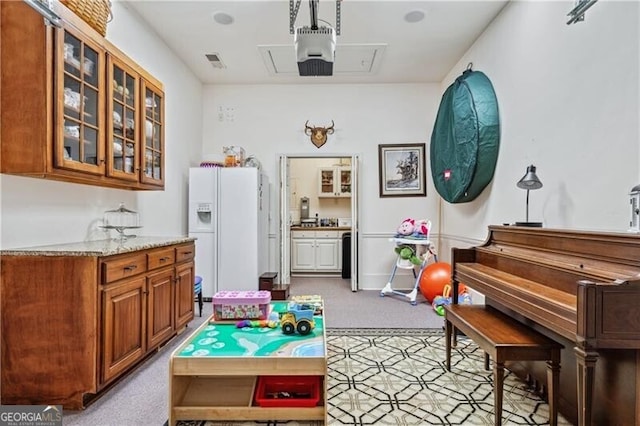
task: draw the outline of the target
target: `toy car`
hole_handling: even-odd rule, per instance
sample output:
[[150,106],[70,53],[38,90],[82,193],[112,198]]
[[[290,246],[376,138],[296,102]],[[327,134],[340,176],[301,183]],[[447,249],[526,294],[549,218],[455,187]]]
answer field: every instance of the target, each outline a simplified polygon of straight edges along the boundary
[[315,309],[307,304],[290,303],[287,312],[283,314],[280,320],[281,324],[282,332],[287,335],[293,334],[297,330],[298,333],[302,335],[307,335],[315,328],[315,324],[313,317]]

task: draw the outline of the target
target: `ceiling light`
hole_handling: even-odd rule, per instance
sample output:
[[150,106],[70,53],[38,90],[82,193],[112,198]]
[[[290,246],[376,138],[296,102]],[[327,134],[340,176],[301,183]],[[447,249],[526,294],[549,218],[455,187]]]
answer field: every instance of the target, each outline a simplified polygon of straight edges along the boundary
[[234,22],[234,18],[230,15],[228,13],[222,12],[215,12],[213,16],[214,21],[222,25],[229,25],[233,23]]
[[424,12],[420,10],[415,10],[407,13],[404,17],[405,22],[414,23],[419,22],[423,20],[425,16]]

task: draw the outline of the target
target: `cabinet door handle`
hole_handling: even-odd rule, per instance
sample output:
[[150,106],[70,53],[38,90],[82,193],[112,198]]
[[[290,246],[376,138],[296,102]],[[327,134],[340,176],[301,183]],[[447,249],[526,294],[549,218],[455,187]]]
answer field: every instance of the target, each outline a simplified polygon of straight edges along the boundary
[[184,256],[191,255],[192,253],[192,251],[187,251],[189,252],[184,252],[183,254]]
[[164,257],[163,257],[159,259],[160,262],[164,262],[170,259],[170,257],[168,256]]
[[137,265],[134,264],[124,267],[124,270],[128,272],[132,271],[136,269],[137,269]]

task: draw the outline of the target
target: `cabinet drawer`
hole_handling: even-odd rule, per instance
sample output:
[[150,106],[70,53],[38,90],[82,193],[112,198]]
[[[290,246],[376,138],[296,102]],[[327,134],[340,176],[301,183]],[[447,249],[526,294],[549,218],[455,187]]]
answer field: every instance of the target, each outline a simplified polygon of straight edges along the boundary
[[328,231],[316,231],[316,238],[338,238],[339,236],[339,231],[335,231],[331,230],[332,231],[326,230]]
[[193,244],[181,246],[175,248],[175,258],[176,262],[179,262],[192,259],[195,257],[195,245]]
[[142,273],[146,272],[147,268],[147,258],[146,254],[143,253],[130,256],[121,257],[114,259],[102,261],[102,280],[103,284],[112,282]]
[[159,250],[155,250],[148,253],[148,269],[150,270],[169,265],[175,263],[176,258],[176,254],[173,248],[172,247]]
[[291,237],[294,238],[315,238],[317,232],[313,231],[292,231],[291,233]]

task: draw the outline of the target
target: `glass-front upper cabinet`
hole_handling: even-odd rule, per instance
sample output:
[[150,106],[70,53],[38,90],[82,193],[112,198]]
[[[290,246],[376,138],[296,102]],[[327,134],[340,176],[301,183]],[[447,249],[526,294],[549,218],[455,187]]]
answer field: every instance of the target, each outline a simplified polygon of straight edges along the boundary
[[335,167],[320,168],[319,187],[318,197],[335,198],[347,198],[351,196],[351,168],[348,166],[333,166]]
[[144,94],[144,121],[142,124],[143,156],[142,160],[143,164],[143,168],[141,178],[141,182],[160,185],[164,184],[165,173],[164,164],[164,93],[158,88],[146,80],[142,79],[142,90]]
[[338,170],[339,176],[339,196],[349,197],[351,194],[351,168],[340,167]]
[[331,197],[335,197],[335,177],[334,168],[322,168],[319,170],[320,176],[319,196]]
[[140,129],[140,104],[139,79],[138,75],[133,69],[113,55],[107,54],[107,91],[109,95],[107,103],[107,120],[110,124],[107,129],[107,175],[127,180],[138,181],[140,174],[140,163],[139,159],[141,134]]
[[105,157],[103,140],[103,111],[101,107],[103,100],[103,72],[104,50],[86,39],[74,33],[71,27],[57,30],[57,54],[56,58],[57,96],[56,132],[54,160],[57,167],[104,175],[105,167]]

